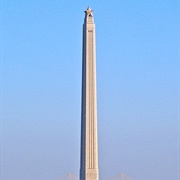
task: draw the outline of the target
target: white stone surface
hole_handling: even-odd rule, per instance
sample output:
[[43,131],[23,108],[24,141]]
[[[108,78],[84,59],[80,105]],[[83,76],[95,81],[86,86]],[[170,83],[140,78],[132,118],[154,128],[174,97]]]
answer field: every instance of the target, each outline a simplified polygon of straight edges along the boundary
[[98,149],[97,126],[97,108],[96,85],[96,54],[95,31],[95,26],[92,11],[89,6],[85,12],[85,16],[83,28],[83,53],[82,76],[82,92],[81,127],[81,159],[80,176],[80,180],[99,180],[98,159]]

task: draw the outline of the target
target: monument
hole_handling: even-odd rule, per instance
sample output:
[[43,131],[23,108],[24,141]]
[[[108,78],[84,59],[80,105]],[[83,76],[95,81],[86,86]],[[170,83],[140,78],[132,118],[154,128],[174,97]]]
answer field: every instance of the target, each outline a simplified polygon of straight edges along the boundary
[[98,149],[97,126],[97,109],[96,86],[96,55],[95,32],[95,27],[93,15],[92,11],[89,6],[85,12],[85,15],[83,27],[83,46],[82,69],[82,87],[81,122],[81,149],[80,172],[80,180],[99,180],[98,159]]

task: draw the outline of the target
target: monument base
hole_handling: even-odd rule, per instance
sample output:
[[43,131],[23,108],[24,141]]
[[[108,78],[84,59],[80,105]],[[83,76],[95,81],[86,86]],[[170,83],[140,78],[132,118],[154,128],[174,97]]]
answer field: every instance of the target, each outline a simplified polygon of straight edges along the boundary
[[99,173],[98,169],[87,169],[86,171],[82,170],[80,170],[80,180],[99,180]]

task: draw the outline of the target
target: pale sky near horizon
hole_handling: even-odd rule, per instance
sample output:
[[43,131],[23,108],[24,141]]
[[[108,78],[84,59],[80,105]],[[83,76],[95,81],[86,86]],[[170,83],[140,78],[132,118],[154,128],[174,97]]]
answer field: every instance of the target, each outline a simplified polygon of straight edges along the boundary
[[97,56],[97,83],[98,105],[99,163],[100,180],[110,180],[111,177],[123,172],[135,180],[179,180],[180,163],[179,148],[179,92],[179,84],[178,73],[180,64],[179,60],[178,17],[179,0],[140,0],[136,1],[114,0],[109,1],[105,0],[70,1],[48,0],[39,1],[35,0],[28,1],[22,0],[1,0],[1,84],[1,131],[1,180],[59,180],[61,176],[69,172],[79,175],[80,159],[80,136],[82,45],[82,28],[84,17],[84,11],[89,5],[94,11],[94,17],[96,26]]

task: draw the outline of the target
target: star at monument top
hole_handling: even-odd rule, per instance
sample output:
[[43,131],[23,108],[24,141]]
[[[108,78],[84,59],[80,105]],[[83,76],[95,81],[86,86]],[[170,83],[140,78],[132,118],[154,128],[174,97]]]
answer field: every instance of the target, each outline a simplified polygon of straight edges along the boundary
[[86,11],[83,11],[87,14],[85,15],[92,17],[93,16],[92,12],[94,11],[90,9],[92,8],[88,7]]

